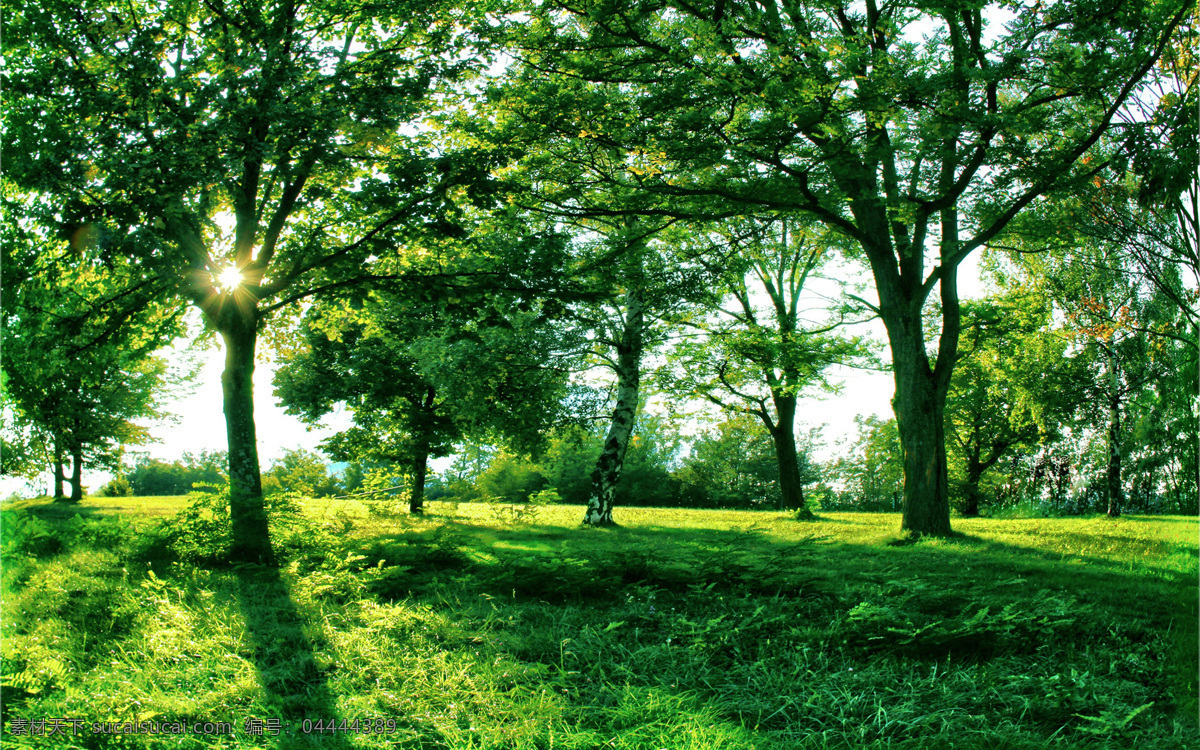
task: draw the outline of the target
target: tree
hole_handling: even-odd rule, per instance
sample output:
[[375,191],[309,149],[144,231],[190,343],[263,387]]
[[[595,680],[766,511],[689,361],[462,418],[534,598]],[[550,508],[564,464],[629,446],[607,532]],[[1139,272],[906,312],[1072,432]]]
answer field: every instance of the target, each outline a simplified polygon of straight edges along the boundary
[[815,385],[828,386],[822,374],[831,365],[849,361],[858,351],[857,342],[831,333],[845,322],[843,314],[832,320],[805,320],[808,311],[800,307],[806,284],[829,256],[831,249],[796,222],[778,218],[729,221],[716,233],[730,251],[703,262],[726,267],[712,275],[723,280],[709,300],[716,313],[715,319],[699,324],[701,335],[678,346],[674,353],[680,373],[673,378],[675,388],[686,395],[703,397],[729,414],[744,413],[755,416],[771,437],[777,459],[779,506],[812,518],[804,497],[801,461],[795,437],[797,407],[803,391]]
[[[622,470],[612,495],[614,506],[675,507],[694,504],[686,495],[686,489],[672,473],[682,449],[682,439],[670,420],[657,414],[647,413],[639,405],[636,428],[630,438],[622,462]],[[574,425],[553,430],[539,459],[540,468],[550,485],[565,503],[588,505],[594,496],[593,474],[597,455],[601,453],[610,430],[606,419],[602,426],[598,424],[590,428]]]
[[592,526],[609,526],[614,524],[612,516],[616,491],[623,470],[625,455],[633,434],[641,398],[642,361],[647,344],[647,334],[651,319],[647,311],[646,249],[644,237],[635,227],[628,227],[635,247],[622,249],[621,258],[622,273],[618,277],[618,284],[624,288],[621,298],[593,328],[596,346],[594,353],[608,365],[616,376],[614,405],[607,433],[591,476],[591,492],[583,523]]
[[555,334],[524,301],[488,286],[460,286],[425,295],[376,292],[358,298],[313,306],[305,316],[302,345],[276,373],[277,394],[290,411],[313,423],[342,403],[350,410],[355,425],[328,440],[324,449],[337,460],[400,462],[411,476],[409,510],[414,513],[422,512],[429,457],[446,456],[462,439],[496,437],[526,450],[539,444],[542,431],[558,419],[566,378]]
[[[735,413],[712,427],[702,430],[690,443],[690,451],[675,476],[699,497],[694,501],[709,507],[764,509],[774,507],[784,510],[778,445],[769,434],[763,432],[760,417],[744,413]],[[816,472],[805,451],[800,451],[795,459],[800,484],[808,484],[816,479]]]
[[301,448],[285,450],[284,455],[275,461],[264,475],[264,484],[270,482],[277,491],[294,493],[307,497],[325,497],[338,494],[341,490],[335,477],[329,474],[326,462],[318,453]]
[[[1152,383],[1177,376],[1174,357],[1161,356],[1172,350],[1164,344],[1178,341],[1178,336],[1155,336],[1154,332],[1169,330],[1162,322],[1178,323],[1179,313],[1167,296],[1156,292],[1130,266],[1130,258],[1112,243],[1091,239],[1074,224],[1055,224],[1053,242],[1070,244],[1070,251],[1036,252],[1050,240],[1034,228],[1022,231],[1019,248],[1026,251],[1013,255],[1017,274],[1011,285],[1028,285],[1034,293],[1049,299],[1066,319],[1066,333],[1074,339],[1076,356],[1086,375],[1072,379],[1080,395],[1089,427],[1104,436],[1103,489],[1108,516],[1119,516],[1125,503],[1124,463],[1133,445],[1126,423],[1138,405],[1149,405],[1144,395]],[[1057,203],[1044,206],[1043,218],[1056,218]]]
[[839,499],[829,504],[837,508],[871,511],[894,511],[900,509],[905,487],[905,465],[899,431],[895,419],[884,420],[872,415],[854,417],[858,433],[849,446],[849,450],[823,468],[825,490]]
[[1130,259],[1129,267],[1180,313],[1177,325],[1158,331],[1159,336],[1168,333],[1200,352],[1200,312],[1196,304],[1200,297],[1200,154],[1195,147],[1200,130],[1200,69],[1196,54],[1200,39],[1196,15],[1192,14],[1179,26],[1169,46],[1123,114],[1123,128],[1111,139],[1117,155],[1109,172],[1096,177],[1080,194],[1061,201],[1077,210],[1076,228],[1093,239],[1107,241]]
[[[990,242],[1038,196],[1089,178],[1104,165],[1084,162],[1132,92],[1160,56],[1190,6],[1184,2],[1052,2],[1011,10],[1008,4],[905,3],[852,6],[833,0],[804,4],[592,0],[532,4],[512,36],[523,64],[507,105],[524,119],[553,121],[562,134],[638,157],[607,176],[612,188],[675,201],[671,208],[649,200],[640,211],[674,216],[772,211],[803,213],[845,236],[860,249],[874,279],[880,316],[888,332],[896,386],[894,405],[905,462],[903,529],[915,534],[949,534],[949,496],[944,434],[945,401],[957,353],[959,330],[957,267],[970,253]],[[927,352],[923,311],[936,289],[941,308],[937,351]]]
[[[53,240],[19,223],[10,211],[5,216],[2,272],[7,286],[1,306],[5,336],[3,386],[10,420],[25,428],[16,444],[7,440],[6,450],[23,444],[26,460],[42,452],[53,466],[55,498],[64,499],[65,465],[70,460],[72,503],[83,499],[82,472],[85,465],[112,469],[118,467],[124,447],[148,442],[150,433],[135,420],[160,417],[159,398],[164,391],[178,389],[185,380],[169,372],[165,360],[152,353],[183,330],[180,312],[149,304],[143,284],[137,284],[137,270],[118,262],[97,266],[77,261],[67,242]],[[40,470],[26,461],[23,472]]]
[[159,459],[153,459],[146,455],[141,456],[125,474],[134,495],[141,496],[186,495],[201,486],[224,486],[229,480],[224,472],[229,462],[224,452],[202,451],[198,454],[184,453],[181,458],[170,462]]
[[1043,296],[1029,290],[1014,290],[1006,295],[963,304],[963,345],[947,397],[947,429],[950,466],[960,488],[959,507],[964,516],[978,516],[983,495],[981,485],[984,475],[1012,451],[1035,451],[1040,444],[1056,440],[1061,426],[1072,418],[1079,405],[1082,360],[1067,357],[1068,341],[1064,332],[1049,330],[1052,307]]
[[158,299],[195,304],[224,343],[223,406],[226,414],[234,558],[252,562],[271,557],[253,420],[252,376],[257,339],[270,315],[315,291],[409,274],[410,238],[431,226],[447,227],[453,201],[477,198],[471,190],[446,193],[478,170],[478,160],[448,150],[434,156],[424,135],[410,135],[412,128],[451,84],[483,62],[463,28],[474,20],[452,3],[396,0],[355,5],[298,3],[293,0],[210,2],[139,0],[116,10],[106,3],[54,0],[11,9],[4,37],[8,99],[3,157],[8,178],[38,196],[29,210],[89,241],[85,251],[101,260],[127,258]]

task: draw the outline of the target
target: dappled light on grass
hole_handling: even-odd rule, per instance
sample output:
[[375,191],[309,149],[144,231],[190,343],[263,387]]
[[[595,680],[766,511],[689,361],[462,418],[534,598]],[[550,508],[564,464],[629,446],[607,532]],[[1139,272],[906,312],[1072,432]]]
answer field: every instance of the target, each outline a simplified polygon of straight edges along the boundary
[[[520,518],[481,506],[431,504],[423,517],[378,518],[348,504],[306,500],[304,514],[286,513],[273,521],[281,569],[206,570],[178,556],[202,553],[159,530],[160,521],[117,514],[48,514],[5,549],[5,715],[83,715],[97,719],[185,715],[224,720],[277,716],[395,719],[393,733],[325,736],[313,745],[361,748],[769,748],[1179,748],[1200,742],[1194,719],[1195,629],[1186,622],[1195,597],[1194,519],[1080,519],[1036,522],[959,521],[963,536],[893,547],[899,517],[830,513],[817,523],[797,523],[781,513],[619,509],[620,529],[581,529],[576,506],[548,506]],[[131,747],[258,747],[271,742],[239,734],[225,743],[133,737]]]

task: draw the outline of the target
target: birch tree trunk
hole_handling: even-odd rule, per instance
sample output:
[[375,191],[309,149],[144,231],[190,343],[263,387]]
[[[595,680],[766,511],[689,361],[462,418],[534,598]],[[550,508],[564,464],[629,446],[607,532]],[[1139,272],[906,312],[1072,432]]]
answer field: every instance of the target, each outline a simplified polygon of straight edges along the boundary
[[624,458],[633,431],[640,394],[640,367],[644,344],[645,324],[645,308],[644,291],[639,279],[635,279],[625,293],[623,325],[616,346],[617,351],[616,372],[618,381],[616,404],[601,454],[591,477],[592,490],[584,520],[587,526],[615,526],[612,516],[615,491],[622,472]]

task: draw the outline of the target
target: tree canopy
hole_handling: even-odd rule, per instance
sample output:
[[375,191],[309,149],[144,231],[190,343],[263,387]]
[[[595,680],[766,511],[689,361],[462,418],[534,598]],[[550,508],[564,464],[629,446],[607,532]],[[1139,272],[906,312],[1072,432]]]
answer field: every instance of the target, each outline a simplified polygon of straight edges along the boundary
[[427,136],[414,128],[454,83],[484,62],[463,25],[474,22],[455,4],[394,0],[364,4],[273,2],[204,3],[151,0],[114,8],[104,3],[46,2],[11,10],[6,23],[6,178],[39,196],[28,212],[77,236],[100,262],[121,256],[159,298],[197,306],[225,345],[224,407],[227,423],[235,556],[249,561],[270,556],[253,417],[252,377],[257,336],[272,312],[323,289],[403,275],[416,254],[412,238],[435,226],[443,232],[455,204],[476,197],[458,186],[479,165],[452,152],[435,153]]
[[[804,213],[856,243],[874,278],[880,315],[888,331],[897,391],[894,403],[907,465],[903,528],[918,534],[950,531],[943,414],[959,336],[957,267],[968,254],[989,242],[1039,196],[1089,178],[1100,168],[1087,159],[1189,11],[1184,2],[1061,2],[1027,7],[1002,2],[962,8],[953,3],[847,6],[839,2],[796,4],[644,2],[618,3],[586,2],[532,4],[512,41],[522,64],[508,95],[511,110],[526,121],[552,122],[561,137],[593,142],[624,157],[598,179],[646,198],[643,213],[701,215],[769,210]],[[926,352],[922,311],[936,289],[941,311],[937,352]]]

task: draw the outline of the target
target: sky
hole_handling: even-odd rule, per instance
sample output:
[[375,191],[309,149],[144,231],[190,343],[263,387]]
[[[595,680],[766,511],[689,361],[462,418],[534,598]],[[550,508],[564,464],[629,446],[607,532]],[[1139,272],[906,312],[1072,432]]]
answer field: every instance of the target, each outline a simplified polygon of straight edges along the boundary
[[[221,383],[224,355],[218,343],[187,353],[187,342],[180,342],[165,355],[182,366],[197,368],[197,375],[190,393],[164,401],[163,410],[173,415],[172,419],[147,423],[155,443],[131,447],[129,451],[146,452],[153,458],[172,461],[185,454],[226,449]],[[828,460],[838,453],[838,441],[854,437],[855,416],[875,415],[885,419],[893,418],[890,402],[895,387],[890,373],[837,367],[830,370],[830,381],[841,384],[841,393],[803,398],[798,408],[797,433],[802,436],[814,427],[822,427],[821,443],[813,453],[818,461]],[[336,413],[314,430],[279,407],[273,394],[274,362],[259,360],[254,375],[255,414],[260,463],[264,471],[287,450],[301,448],[316,450],[321,441],[350,424],[347,413]],[[46,493],[53,481],[49,473],[34,482],[0,479],[0,498],[15,493],[28,496]],[[960,266],[959,283],[963,299],[982,295],[975,254]],[[112,477],[107,472],[84,472],[84,485],[93,493]],[[881,322],[873,321],[857,333],[871,332],[876,341],[886,342]]]

